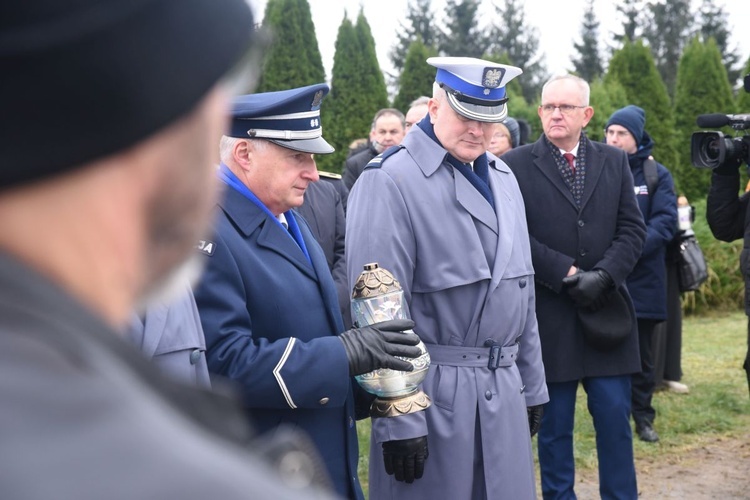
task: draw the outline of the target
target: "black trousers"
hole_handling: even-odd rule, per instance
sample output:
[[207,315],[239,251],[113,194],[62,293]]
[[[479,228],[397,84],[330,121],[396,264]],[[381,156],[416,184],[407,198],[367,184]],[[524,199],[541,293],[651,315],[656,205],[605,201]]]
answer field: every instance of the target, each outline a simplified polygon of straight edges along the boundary
[[645,423],[652,424],[655,418],[656,412],[652,405],[652,401],[655,387],[654,376],[654,370],[652,356],[652,337],[656,326],[659,321],[648,319],[637,319],[641,361],[641,372],[637,373],[632,376],[632,415],[637,427],[643,426]]

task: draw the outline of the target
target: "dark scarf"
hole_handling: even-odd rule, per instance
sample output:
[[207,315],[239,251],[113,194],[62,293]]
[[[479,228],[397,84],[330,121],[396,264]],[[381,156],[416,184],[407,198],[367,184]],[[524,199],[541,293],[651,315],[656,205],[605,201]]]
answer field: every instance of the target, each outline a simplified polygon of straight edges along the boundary
[[572,173],[569,165],[560,152],[560,148],[551,143],[547,137],[543,135],[544,140],[554,159],[560,173],[571,192],[577,206],[581,207],[585,179],[587,142],[585,132],[581,131],[579,142],[578,153],[576,157],[576,162],[575,175]]
[[[446,151],[446,161],[462,174],[488,202],[492,206],[493,210],[495,209],[494,200],[489,184],[489,167],[486,152],[475,159],[473,170],[470,164],[463,163]],[[441,147],[443,147],[434,132],[434,128],[431,122],[428,114],[416,125]]]

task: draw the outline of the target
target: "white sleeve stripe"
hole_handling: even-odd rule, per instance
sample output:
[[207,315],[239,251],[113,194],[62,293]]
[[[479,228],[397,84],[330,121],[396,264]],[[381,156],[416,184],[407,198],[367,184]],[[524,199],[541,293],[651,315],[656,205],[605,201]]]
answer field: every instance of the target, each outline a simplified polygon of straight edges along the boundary
[[296,339],[291,337],[278,363],[273,371],[274,376],[290,408],[295,409],[297,408],[293,401],[280,372],[287,360],[296,341]]

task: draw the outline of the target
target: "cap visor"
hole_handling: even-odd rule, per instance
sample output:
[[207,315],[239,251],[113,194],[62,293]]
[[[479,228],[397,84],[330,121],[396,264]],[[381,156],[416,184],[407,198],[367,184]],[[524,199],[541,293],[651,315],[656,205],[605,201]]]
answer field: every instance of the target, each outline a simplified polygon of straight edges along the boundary
[[321,137],[310,139],[285,140],[273,139],[268,139],[269,141],[285,148],[297,151],[316,154],[327,154],[332,153],[336,150]]
[[484,106],[458,101],[450,92],[446,92],[450,106],[459,114],[471,120],[494,123],[501,122],[508,116],[506,103],[496,106]]

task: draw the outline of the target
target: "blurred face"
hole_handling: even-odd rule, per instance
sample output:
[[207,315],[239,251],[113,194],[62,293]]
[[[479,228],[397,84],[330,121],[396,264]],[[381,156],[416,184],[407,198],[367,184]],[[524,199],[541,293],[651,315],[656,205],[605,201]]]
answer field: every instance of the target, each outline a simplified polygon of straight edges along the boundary
[[405,117],[405,132],[408,132],[412,126],[421,121],[428,112],[428,108],[427,104],[423,104],[410,108]]
[[487,150],[498,156],[511,149],[511,141],[508,133],[505,128],[500,126],[498,123],[492,136]]
[[613,124],[606,129],[605,134],[606,143],[623,150],[629,154],[634,154],[638,149],[634,136],[624,127],[619,125]]
[[487,150],[494,130],[494,124],[471,120],[460,115],[451,108],[445,97],[431,98],[429,102],[429,109],[430,119],[433,125],[435,134],[445,149],[461,162],[468,163],[473,161]]
[[562,79],[550,83],[543,92],[541,104],[538,109],[538,114],[541,120],[544,132],[548,139],[559,148],[569,151],[578,143],[582,129],[588,124],[595,111],[589,106],[584,105],[582,91],[576,82],[572,80]]
[[180,282],[184,288],[184,280],[197,278],[200,268],[194,265],[196,254],[193,249],[199,239],[205,236],[210,223],[212,210],[218,199],[219,187],[215,172],[215,159],[216,145],[228,125],[229,110],[228,97],[222,89],[217,88],[204,99],[192,113],[153,140],[165,143],[165,160],[159,162],[161,167],[153,194],[146,207],[147,235],[145,256],[144,285],[140,299],[141,305],[154,297],[163,299],[173,292],[175,283]]
[[398,116],[390,115],[383,115],[376,120],[374,128],[371,135],[371,139],[379,144],[383,149],[400,144],[405,134],[404,126]]
[[248,161],[245,173],[246,184],[253,192],[275,216],[303,204],[305,192],[309,183],[318,181],[319,177],[315,162],[312,154],[291,150],[267,141],[260,148],[248,142]]

